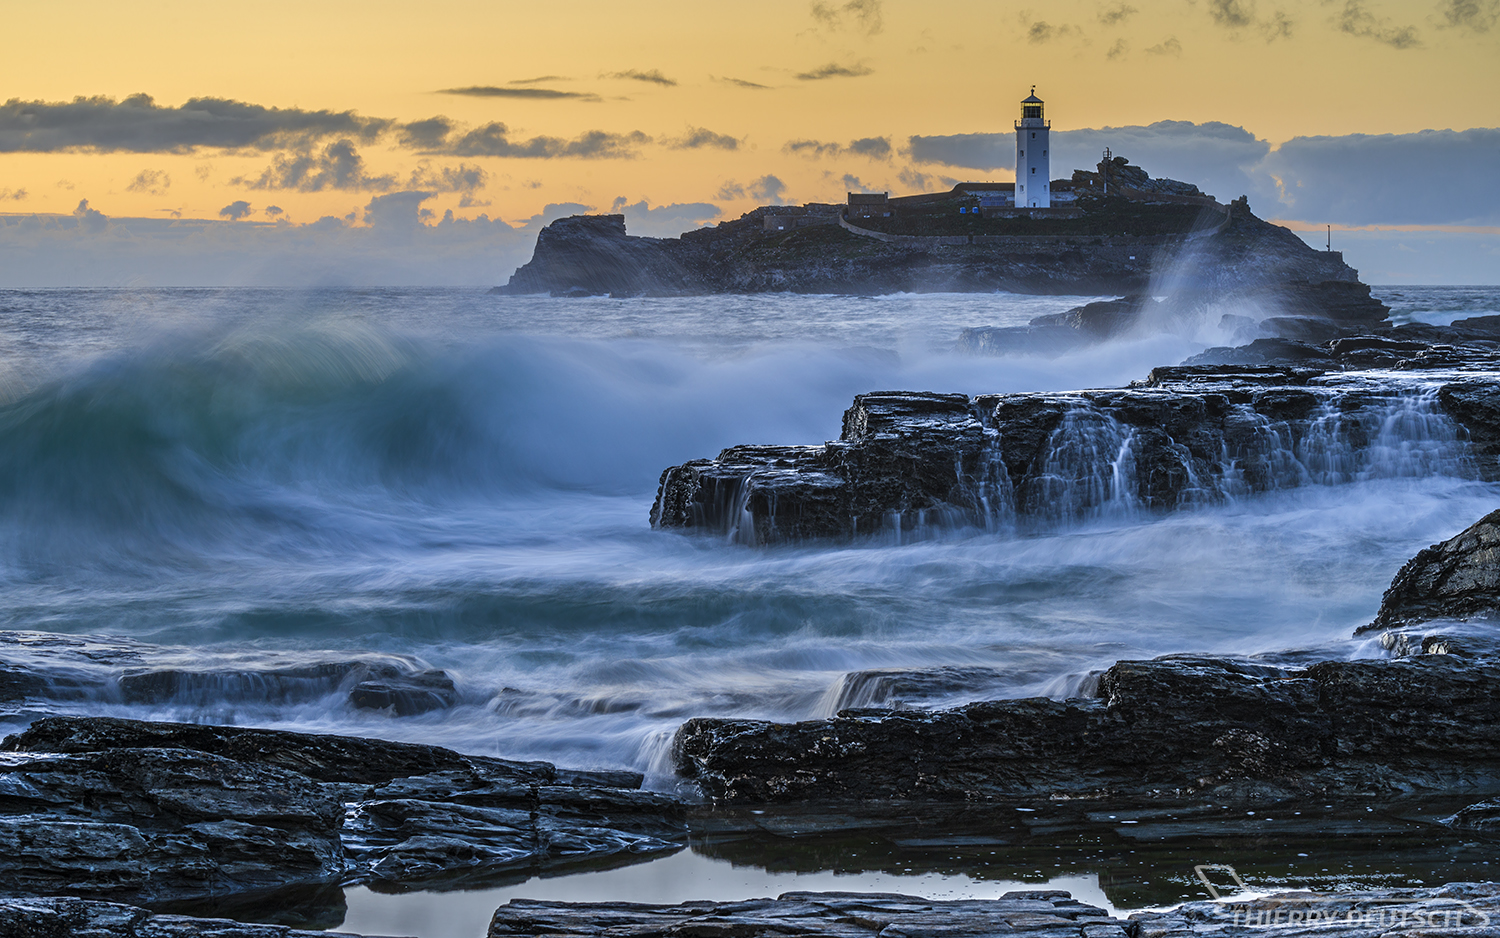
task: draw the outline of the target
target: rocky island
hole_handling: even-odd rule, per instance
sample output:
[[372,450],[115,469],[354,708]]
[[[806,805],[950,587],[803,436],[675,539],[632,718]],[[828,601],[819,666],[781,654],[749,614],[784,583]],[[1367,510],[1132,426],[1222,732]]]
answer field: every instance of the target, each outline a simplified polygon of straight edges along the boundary
[[867,213],[858,205],[763,206],[733,220],[668,239],[628,236],[623,215],[577,215],[554,221],[539,233],[533,258],[495,293],[614,296],[781,292],[805,293],[1008,292],[1075,295],[1162,293],[1218,295],[1275,288],[1285,284],[1358,283],[1358,276],[1338,252],[1316,251],[1290,231],[1256,217],[1244,197],[1224,205],[1187,184],[1154,178],[1117,156],[1053,186],[1073,196],[1067,207],[1032,209],[985,205],[985,187],[961,183],[949,192],[892,198],[877,212]]

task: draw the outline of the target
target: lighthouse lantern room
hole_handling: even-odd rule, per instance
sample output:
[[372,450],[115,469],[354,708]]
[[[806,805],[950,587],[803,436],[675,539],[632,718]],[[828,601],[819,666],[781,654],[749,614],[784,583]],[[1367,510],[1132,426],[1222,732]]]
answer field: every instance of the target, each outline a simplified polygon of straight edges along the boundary
[[1049,144],[1049,122],[1044,119],[1043,101],[1035,95],[1035,85],[1030,95],[1022,101],[1022,118],[1015,123],[1017,138],[1015,203],[1017,207],[1050,208]]

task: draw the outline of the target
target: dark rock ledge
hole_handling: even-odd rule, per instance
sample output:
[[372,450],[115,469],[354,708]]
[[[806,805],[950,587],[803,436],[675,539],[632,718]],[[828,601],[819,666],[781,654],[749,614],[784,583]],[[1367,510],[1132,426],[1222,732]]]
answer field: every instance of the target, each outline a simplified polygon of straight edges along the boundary
[[340,932],[299,930],[275,925],[249,924],[228,920],[153,913],[145,909],[121,904],[64,897],[0,900],[0,938],[361,938]]
[[393,883],[405,888],[473,886],[518,870],[541,871],[617,855],[637,855],[680,848],[686,837],[684,806],[665,796],[639,790],[641,776],[624,772],[569,772],[545,763],[526,763],[466,755],[438,747],[336,736],[100,718],[51,717],[4,741],[0,755],[0,877],[10,895],[70,895],[148,903],[273,889],[296,883]]
[[1491,372],[1427,378],[1399,372],[1326,373],[1316,368],[1254,365],[1200,365],[1159,368],[1127,389],[977,396],[923,392],[879,392],[859,395],[844,415],[840,439],[823,445],[730,447],[714,457],[665,469],[649,519],[655,528],[703,531],[757,544],[970,526],[1048,526],[1112,512],[1169,511],[1280,489],[1382,476],[1500,477],[1500,389]]
[[1335,938],[1376,938],[1380,936],[1493,936],[1499,929],[1488,926],[1500,921],[1500,884],[1452,884],[1441,888],[1365,890],[1336,893],[1286,893],[1239,901],[1190,903],[1166,913],[1138,913],[1122,922],[1059,891],[1016,891],[995,900],[938,901],[898,894],[793,892],[774,899],[653,905],[622,903],[580,904],[515,900],[496,911],[488,938],[547,935],[559,938],[608,935],[654,938],[690,935],[717,938],[756,938],[787,935],[834,936],[841,938],[952,938],[1025,934],[1034,938],[1186,938],[1212,935],[1220,938],[1272,934],[1285,938],[1317,935]]

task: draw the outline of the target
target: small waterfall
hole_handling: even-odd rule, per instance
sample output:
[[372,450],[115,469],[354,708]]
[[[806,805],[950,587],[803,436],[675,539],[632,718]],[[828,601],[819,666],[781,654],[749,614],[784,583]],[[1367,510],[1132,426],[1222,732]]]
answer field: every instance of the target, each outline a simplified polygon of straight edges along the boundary
[[1345,412],[1332,403],[1324,405],[1310,417],[1306,431],[1295,448],[1295,458],[1312,484],[1333,485],[1376,479],[1417,478],[1440,475],[1466,477],[1473,474],[1459,427],[1439,409],[1435,391],[1425,390],[1397,395],[1382,403]]
[[749,507],[755,473],[751,472],[731,486],[729,509],[726,515],[728,527],[726,534],[727,543],[754,546],[758,541],[754,514]]
[[1049,437],[1042,471],[1029,482],[1026,502],[1035,516],[1056,522],[1078,518],[1126,517],[1138,508],[1136,458],[1133,446],[1135,431],[1108,414],[1080,407],[1069,411]]
[[[985,428],[985,446],[980,466],[981,474],[972,487],[974,503],[978,511],[981,527],[990,532],[1008,530],[1013,527],[1016,514],[1014,486],[1003,458],[1003,441],[1000,432],[991,428]],[[961,479],[963,475],[960,465],[959,472]]]

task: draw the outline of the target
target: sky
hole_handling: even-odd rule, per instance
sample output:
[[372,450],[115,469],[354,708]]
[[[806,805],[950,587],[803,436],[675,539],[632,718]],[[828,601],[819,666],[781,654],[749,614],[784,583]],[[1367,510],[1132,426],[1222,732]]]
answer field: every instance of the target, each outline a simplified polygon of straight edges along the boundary
[[736,217],[761,203],[843,202],[847,191],[933,192],[960,181],[1012,179],[1012,124],[1034,84],[1053,124],[1053,177],[1093,165],[1106,145],[1153,174],[1192,182],[1223,200],[1247,194],[1255,211],[1322,243],[1326,226],[1370,283],[1500,283],[1500,0],[873,0],[767,0],[754,6],[697,0],[344,2],[267,0],[250,6],[168,0],[7,4],[8,43],[0,77],[0,287],[60,285],[411,284],[503,284],[549,220],[582,211],[623,211],[631,234],[662,236]]

